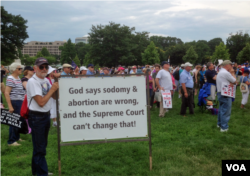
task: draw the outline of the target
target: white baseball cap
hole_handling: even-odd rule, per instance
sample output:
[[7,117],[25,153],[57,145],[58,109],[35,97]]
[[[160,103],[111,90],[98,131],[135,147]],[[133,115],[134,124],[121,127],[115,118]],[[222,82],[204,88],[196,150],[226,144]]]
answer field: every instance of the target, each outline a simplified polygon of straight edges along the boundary
[[81,66],[83,67],[80,67],[80,71],[84,70],[88,70],[85,66]]
[[48,73],[49,74],[53,72],[53,71],[57,69],[50,67],[52,66],[49,66]]

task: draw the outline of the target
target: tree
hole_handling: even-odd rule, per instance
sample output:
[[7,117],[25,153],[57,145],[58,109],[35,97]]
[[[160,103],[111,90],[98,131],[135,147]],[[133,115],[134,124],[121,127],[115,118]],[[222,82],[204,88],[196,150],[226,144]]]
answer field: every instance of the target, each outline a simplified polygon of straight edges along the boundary
[[64,45],[59,47],[59,50],[61,50],[61,62],[62,64],[67,63],[71,63],[71,62],[75,57],[76,56],[75,43],[74,45],[71,41],[71,39],[67,39],[69,40],[65,43],[64,44]]
[[76,56],[73,60],[78,67],[82,66],[81,65],[80,61],[77,55]]
[[41,51],[41,54],[44,56],[50,56],[50,54],[46,47],[43,47]]
[[212,59],[213,62],[217,62],[219,58],[220,59],[225,60],[230,60],[230,55],[227,48],[226,49],[226,45],[223,45],[225,44],[221,42],[220,45],[216,46],[215,51],[213,54]]
[[145,64],[152,64],[159,63],[160,61],[158,52],[155,46],[153,41],[152,40],[146,49],[145,49],[144,53],[140,54],[142,55],[142,62]]
[[236,34],[232,35],[231,35],[227,38],[226,45],[229,50],[230,57],[232,61],[236,61],[236,58],[238,54],[246,45],[246,43],[250,42],[250,37],[248,33],[237,32]]
[[250,60],[250,45],[248,42],[246,45],[242,50],[242,51],[239,52],[237,56],[237,62],[242,63],[243,63]]
[[165,52],[165,59],[160,61],[162,61],[167,60],[169,57],[170,55],[170,62],[172,66],[172,64],[174,65],[178,65],[182,63],[183,63],[182,57],[186,54],[187,48],[184,44],[177,44],[179,45],[172,46],[168,48],[167,49]]
[[196,63],[197,59],[198,59],[198,55],[196,53],[193,47],[191,46],[187,51],[185,56],[183,56],[183,61],[186,62]]
[[205,63],[206,58],[211,55],[210,47],[209,47],[207,43],[208,43],[208,42],[204,40],[200,40],[196,42],[195,46],[195,50],[198,55],[197,63],[198,63],[202,64]]
[[166,37],[160,36],[151,36],[150,39],[150,41],[153,41],[156,46],[157,47],[158,47],[164,50],[168,47],[173,46],[180,44],[183,44],[182,40],[178,38],[174,37],[169,37],[171,36]]
[[56,58],[52,56],[44,56],[45,60],[46,58],[48,62],[50,66],[51,65],[52,65],[56,63]]
[[213,53],[215,51],[215,47],[218,46],[222,41],[224,43],[222,39],[223,38],[216,38],[209,40],[208,43],[207,43],[210,48],[211,53]]
[[86,44],[82,42],[80,42],[75,45],[76,53],[79,58],[81,66],[84,62],[84,59],[86,55],[90,50],[90,44]]
[[148,32],[136,32],[134,27],[129,27],[124,25],[122,26],[111,21],[108,25],[102,25],[92,26],[91,31],[89,34],[89,39],[90,49],[88,53],[84,58],[88,60],[92,60],[94,64],[98,64],[101,66],[108,66],[108,67],[121,64],[122,65],[142,64],[141,58],[141,54],[146,48],[149,43],[148,40]]
[[24,20],[20,15],[14,15],[10,14],[5,10],[3,6],[1,6],[1,62],[6,65],[13,62],[14,59],[17,59],[18,51],[18,49],[22,49],[25,40],[29,37],[26,30],[27,28],[26,24],[28,20]]
[[42,53],[40,52],[42,51],[38,51],[36,56],[34,57],[39,58],[40,57],[44,57]]

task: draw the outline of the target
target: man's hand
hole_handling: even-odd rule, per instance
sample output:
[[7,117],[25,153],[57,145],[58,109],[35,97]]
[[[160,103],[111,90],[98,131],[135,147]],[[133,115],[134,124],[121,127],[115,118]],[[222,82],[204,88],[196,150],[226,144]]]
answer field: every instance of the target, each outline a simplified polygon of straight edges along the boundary
[[13,113],[14,111],[13,107],[10,107],[9,110],[10,113]]
[[173,86],[175,90],[177,87],[174,83]]
[[54,73],[53,76],[57,78],[61,76],[61,74],[59,73]]
[[188,98],[188,93],[186,93],[188,92],[184,93],[185,98]]
[[53,83],[53,84],[51,88],[51,89],[54,93],[59,87],[59,86],[58,82],[57,82]]
[[157,88],[155,88],[154,87],[153,92],[156,92],[157,90]]

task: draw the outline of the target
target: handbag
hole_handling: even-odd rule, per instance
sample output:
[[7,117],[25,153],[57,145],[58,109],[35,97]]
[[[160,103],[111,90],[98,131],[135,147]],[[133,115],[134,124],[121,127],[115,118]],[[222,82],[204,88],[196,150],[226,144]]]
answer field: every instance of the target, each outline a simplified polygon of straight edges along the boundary
[[248,85],[244,83],[243,82],[244,77],[242,77],[242,80],[240,86],[240,90],[243,94],[244,93],[248,92]]

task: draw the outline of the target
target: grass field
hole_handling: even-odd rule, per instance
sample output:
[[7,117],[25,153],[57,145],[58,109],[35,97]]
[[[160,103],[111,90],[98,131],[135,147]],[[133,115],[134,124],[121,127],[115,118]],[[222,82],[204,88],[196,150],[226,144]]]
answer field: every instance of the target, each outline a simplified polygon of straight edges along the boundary
[[[149,172],[148,142],[94,144],[79,146],[65,146],[61,147],[62,175],[69,176],[114,176],[118,175],[159,176],[221,176],[221,160],[233,159],[250,159],[250,105],[249,101],[245,109],[240,109],[241,94],[238,88],[236,100],[233,105],[231,118],[229,122],[229,131],[226,133],[221,133],[217,127],[217,116],[212,115],[207,111],[202,114],[197,106],[196,106],[194,115],[188,115],[185,117],[179,115],[181,101],[176,93],[174,96],[173,107],[165,116],[165,118],[159,118],[158,113],[159,109],[154,108],[151,110],[152,144],[153,170]],[[7,143],[8,137],[8,126],[1,124],[1,172],[2,176],[25,176],[31,175],[32,142],[31,135],[21,135],[21,138],[25,140],[20,147],[8,147]],[[57,149],[57,128],[51,127],[49,134],[46,159],[48,164],[49,171],[54,173],[54,175],[58,175]],[[195,103],[197,103],[197,97],[195,97]]]

